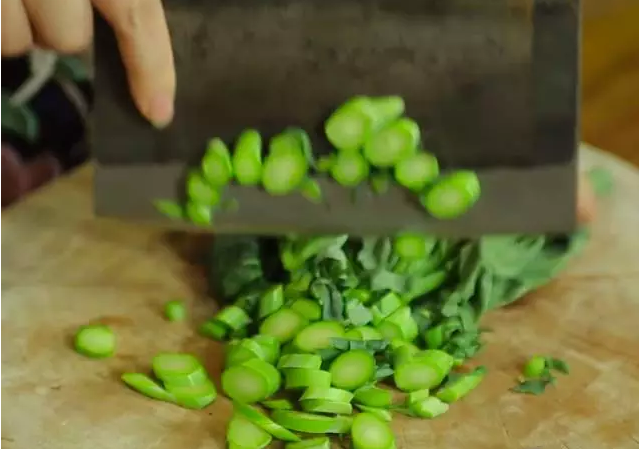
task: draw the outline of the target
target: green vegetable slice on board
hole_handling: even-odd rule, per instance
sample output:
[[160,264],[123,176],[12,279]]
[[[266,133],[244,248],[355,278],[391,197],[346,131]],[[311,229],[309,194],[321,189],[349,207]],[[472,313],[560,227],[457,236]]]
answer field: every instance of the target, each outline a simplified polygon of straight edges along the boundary
[[183,321],[186,317],[186,308],[184,302],[180,300],[173,300],[166,303],[164,309],[166,318],[170,321]]
[[150,398],[167,402],[175,402],[175,396],[167,391],[150,377],[148,375],[140,373],[124,373],[121,377],[122,381],[128,386],[138,392]]
[[277,410],[272,413],[273,421],[285,428],[290,430],[312,434],[342,434],[346,433],[350,430],[352,423],[352,418],[347,416],[338,416],[332,417],[304,412],[281,410]]
[[395,439],[392,430],[387,422],[370,413],[365,412],[357,414],[353,419],[351,434],[352,443],[354,449],[389,449],[395,446]]
[[[267,432],[277,439],[288,442],[297,442],[302,439],[284,427],[276,423],[274,419],[271,419],[266,416],[253,407],[234,400],[233,404],[235,413],[237,413]],[[283,411],[276,411],[272,414],[280,413]]]
[[75,336],[75,340],[74,344],[77,352],[85,356],[92,358],[103,358],[113,356],[116,346],[116,338],[114,333],[111,328],[105,325],[87,325],[79,328]]
[[231,419],[228,425],[227,432],[227,440],[230,446],[232,444],[239,448],[261,449],[267,447],[272,442],[272,436],[267,432],[257,425],[250,421],[241,414],[235,414]]

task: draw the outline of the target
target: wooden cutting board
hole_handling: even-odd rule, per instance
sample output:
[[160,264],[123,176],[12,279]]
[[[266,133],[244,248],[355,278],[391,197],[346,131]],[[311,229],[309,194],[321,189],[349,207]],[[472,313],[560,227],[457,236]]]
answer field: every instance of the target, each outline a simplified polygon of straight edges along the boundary
[[[224,448],[225,428],[231,408],[229,401],[221,397],[212,407],[196,412],[149,400],[125,388],[118,379],[123,371],[148,370],[150,358],[159,351],[190,351],[202,357],[214,378],[219,378],[222,346],[196,335],[194,325],[215,312],[215,303],[204,296],[205,282],[190,258],[203,241],[195,236],[165,235],[154,229],[126,223],[94,219],[91,212],[91,169],[87,167],[47,188],[2,215],[2,271],[2,442],[5,449],[49,448],[54,449],[127,449]],[[590,149],[583,149],[582,164],[605,166],[616,179],[616,192],[602,205],[590,247],[558,281],[513,306],[493,313],[486,322],[495,331],[487,335],[487,349],[479,359],[491,370],[481,387],[440,419],[427,421],[397,417],[393,424],[398,436],[397,448],[465,448],[622,449],[639,447],[639,202],[639,171],[610,156]],[[558,385],[539,398],[509,393],[522,364],[534,352],[565,358],[571,365],[572,374],[559,380]],[[76,327],[95,321],[109,323],[117,332],[119,348],[116,356],[106,361],[90,361],[75,354],[68,343]],[[161,309],[166,300],[176,297],[188,298],[193,320],[187,323],[169,323],[162,318]]]

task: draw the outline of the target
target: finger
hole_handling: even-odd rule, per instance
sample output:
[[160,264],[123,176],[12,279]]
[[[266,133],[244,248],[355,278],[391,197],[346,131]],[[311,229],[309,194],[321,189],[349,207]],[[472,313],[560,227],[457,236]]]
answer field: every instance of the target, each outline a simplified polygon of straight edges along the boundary
[[90,46],[92,35],[92,12],[89,0],[23,0],[38,42],[62,53],[78,53]]
[[2,56],[16,56],[26,52],[31,48],[33,41],[29,20],[25,9],[21,0],[1,0],[1,52]]
[[175,71],[170,37],[161,0],[92,0],[96,7],[113,27],[127,72],[132,96],[140,112],[157,127],[164,127],[172,120],[174,111],[175,83]]
[[589,181],[585,176],[580,176],[578,183],[577,196],[577,217],[580,224],[588,224],[595,218],[596,212],[596,199]]

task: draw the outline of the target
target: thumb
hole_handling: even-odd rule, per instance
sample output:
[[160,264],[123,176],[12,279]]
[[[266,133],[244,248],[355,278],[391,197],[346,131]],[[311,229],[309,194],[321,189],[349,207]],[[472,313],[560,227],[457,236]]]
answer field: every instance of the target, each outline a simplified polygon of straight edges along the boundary
[[133,99],[139,110],[149,121],[160,129],[171,122],[174,112],[175,84],[176,84],[174,63],[170,37],[161,0],[92,0],[95,7],[111,25],[114,31],[127,73],[128,81]]

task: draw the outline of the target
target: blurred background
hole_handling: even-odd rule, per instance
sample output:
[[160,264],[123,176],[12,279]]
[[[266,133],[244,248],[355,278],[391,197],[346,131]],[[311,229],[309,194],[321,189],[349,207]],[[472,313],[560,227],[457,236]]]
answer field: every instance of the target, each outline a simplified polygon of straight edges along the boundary
[[[29,192],[51,181],[61,174],[85,162],[89,154],[85,139],[88,112],[92,105],[91,74],[86,59],[73,57],[60,57],[42,52],[27,57],[2,60],[2,207],[10,205]],[[581,0],[583,9],[581,139],[639,166],[639,26],[639,0]],[[40,67],[43,76],[33,77],[34,67]]]

